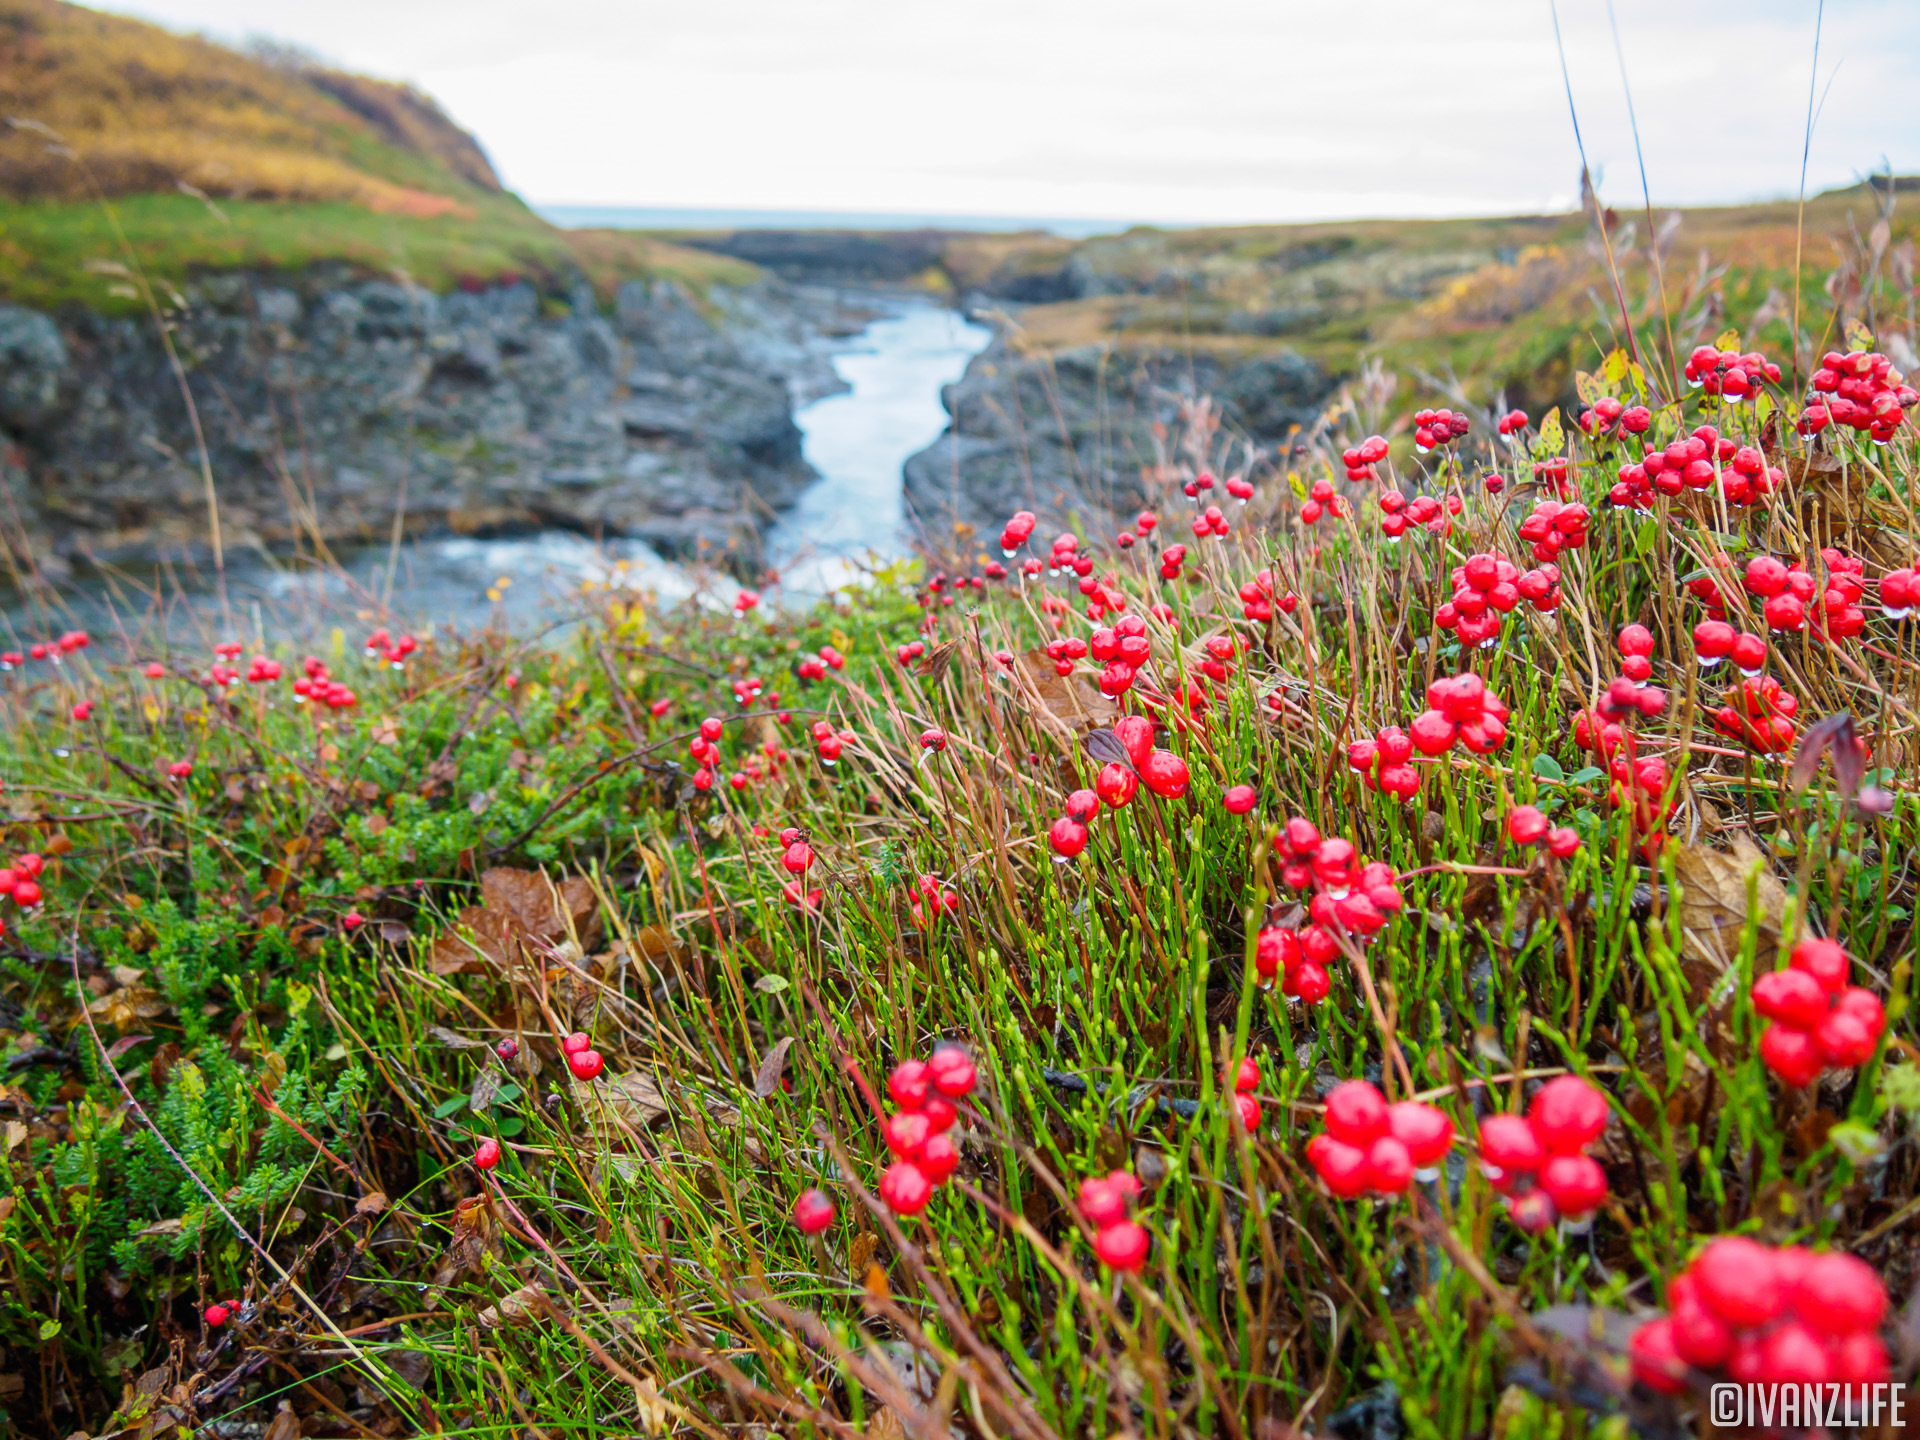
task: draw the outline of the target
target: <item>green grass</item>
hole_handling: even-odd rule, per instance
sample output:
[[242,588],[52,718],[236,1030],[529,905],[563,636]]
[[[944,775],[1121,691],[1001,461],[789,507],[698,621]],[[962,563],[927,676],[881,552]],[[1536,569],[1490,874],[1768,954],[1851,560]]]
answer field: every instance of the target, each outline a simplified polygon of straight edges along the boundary
[[[1907,636],[1876,619],[1856,671],[1807,639],[1775,639],[1772,667],[1812,716],[1851,709],[1895,804],[1878,820],[1853,809],[1825,767],[1802,789],[1707,726],[1724,678],[1693,666],[1681,578],[1703,545],[1801,554],[1815,488],[1724,523],[1688,499],[1647,520],[1598,507],[1588,547],[1562,555],[1567,602],[1551,622],[1511,615],[1498,648],[1465,656],[1432,624],[1422,578],[1485,545],[1516,554],[1510,508],[1473,489],[1453,537],[1384,545],[1371,517],[1304,530],[1285,485],[1267,479],[1227,540],[1196,545],[1187,581],[1163,585],[1140,550],[1101,556],[1134,611],[1165,598],[1181,621],[1152,628],[1154,687],[1192,676],[1214,632],[1247,642],[1196,723],[1160,735],[1193,769],[1192,793],[1101,814],[1079,859],[1054,864],[1043,834],[1090,773],[1079,699],[1014,682],[989,655],[1085,632],[1063,580],[955,592],[909,566],[837,606],[797,615],[653,614],[605,590],[579,596],[586,623],[551,648],[489,635],[437,637],[401,671],[365,667],[344,634],[323,657],[359,691],[358,712],[308,713],[280,684],[209,693],[203,653],[176,651],[157,682],[111,643],[7,677],[9,845],[49,855],[44,911],[11,917],[3,961],[17,1063],[0,1257],[0,1335],[24,1381],[7,1406],[17,1428],[54,1433],[139,1419],[138,1375],[188,1384],[193,1420],[285,1399],[323,1425],[583,1436],[777,1425],[784,1433],[1259,1434],[1264,1421],[1313,1426],[1390,1382],[1411,1435],[1611,1435],[1663,1404],[1626,1389],[1616,1352],[1554,1340],[1548,1307],[1643,1318],[1705,1237],[1735,1231],[1856,1249],[1901,1293],[1915,1260],[1898,1227],[1912,1194],[1912,848],[1919,835]],[[1260,986],[1248,961],[1262,917],[1285,913],[1267,837],[1295,814],[1403,871],[1407,907],[1312,1009]],[[1519,1232],[1470,1157],[1477,1115],[1521,1106],[1529,1082],[1569,1070],[1603,1087],[1615,1121],[1601,1147],[1612,1191],[1591,1235]],[[1812,927],[1843,942],[1894,1021],[1881,1057],[1813,1092],[1784,1092],[1759,1063],[1747,982]],[[1442,1182],[1380,1204],[1330,1199],[1302,1158],[1326,1083],[1365,1074],[1443,1105],[1464,1137]],[[920,1218],[894,1218],[871,1199],[886,1157],[869,1101],[892,1065],[946,1038],[968,1046],[983,1078],[961,1126],[963,1167]],[[1683,779],[1669,847],[1650,846],[1570,734],[1569,711],[1612,676],[1612,635],[1631,618],[1651,626],[1670,706],[1640,733]],[[1431,766],[1410,806],[1360,788],[1343,762],[1346,741],[1413,717],[1429,679],[1471,665],[1513,708],[1503,748]],[[1888,451],[1847,450],[1859,487],[1830,539],[1911,554],[1912,432]],[[1070,1202],[1079,1180],[1120,1166],[1142,1174],[1152,1255],[1136,1277],[1106,1272]],[[1529,801],[1581,833],[1582,853],[1550,868],[1502,840],[1505,812]],[[1249,1137],[1221,1101],[1222,1065],[1249,1053],[1261,1062],[1262,1125]],[[1236,586],[1264,567],[1303,603],[1269,625],[1240,622]],[[779,830],[811,837],[817,917],[784,899]],[[687,745],[702,715],[728,717],[718,785],[694,789]],[[816,1246],[787,1219],[796,1194],[821,1185],[840,1217]],[[580,1028],[609,1062],[592,1085],[566,1076],[556,1042]],[[959,893],[957,912],[917,924],[909,887],[926,873]],[[807,728],[822,714],[854,735],[835,767],[815,760]],[[848,668],[803,684],[793,667],[830,642]],[[1252,817],[1228,815],[1219,796],[1244,779],[1260,792]],[[769,744],[788,753],[769,778],[729,785]],[[486,1135],[508,1152],[488,1177],[470,1159]],[[918,634],[933,653],[909,670],[893,650]],[[751,675],[772,692],[741,708],[730,684]],[[241,1306],[227,1330],[200,1322],[215,1299]]]

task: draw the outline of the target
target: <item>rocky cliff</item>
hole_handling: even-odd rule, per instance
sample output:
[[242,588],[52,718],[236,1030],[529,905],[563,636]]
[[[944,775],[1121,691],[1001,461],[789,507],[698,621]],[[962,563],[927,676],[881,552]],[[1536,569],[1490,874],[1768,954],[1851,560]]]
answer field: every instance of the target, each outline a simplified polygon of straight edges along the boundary
[[[671,281],[628,281],[608,315],[585,286],[556,297],[521,281],[440,294],[322,266],[294,280],[236,273],[201,280],[166,317],[205,435],[227,547],[386,538],[393,530],[481,533],[554,526],[643,539],[670,555],[757,564],[760,525],[815,477],[802,458],[792,407],[837,385],[826,356],[833,335],[857,326],[861,317],[830,296],[769,280],[696,298]],[[52,568],[205,554],[210,535],[197,439],[154,323],[73,309],[56,315],[0,304],[0,452],[9,508],[0,518],[16,551]]]
[[[1210,396],[1230,433],[1272,455],[1282,450],[1293,427],[1309,427],[1336,383],[1312,361],[1286,350],[1232,360],[1160,349],[1128,351],[1085,345],[1049,356],[1020,353],[998,340],[971,362],[961,381],[943,388],[942,401],[952,420],[947,434],[905,464],[908,511],[935,541],[951,535],[956,521],[988,534],[1021,508],[1049,519],[1100,528],[1165,499],[1165,485],[1143,476],[1176,433],[1182,404]],[[1245,445],[1236,445],[1232,456],[1244,464]]]

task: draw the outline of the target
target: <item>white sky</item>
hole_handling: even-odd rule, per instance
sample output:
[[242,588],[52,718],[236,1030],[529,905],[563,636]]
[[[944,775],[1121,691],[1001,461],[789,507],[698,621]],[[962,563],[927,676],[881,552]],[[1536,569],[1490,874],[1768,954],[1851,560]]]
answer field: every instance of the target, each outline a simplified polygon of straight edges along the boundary
[[[343,66],[420,85],[481,140],[508,184],[534,203],[840,210],[1194,222],[1522,212],[1571,208],[1579,169],[1546,0],[894,0],[138,0],[100,6],[228,40],[258,34],[302,45]],[[1793,194],[1798,185],[1817,0],[1614,0],[1656,203],[1706,203]],[[1920,172],[1920,0],[1828,0],[1820,54],[1821,86],[1832,82],[1812,144],[1809,191],[1845,183],[1889,160],[1903,173]],[[1636,204],[1640,185],[1604,0],[1558,0],[1581,126],[1608,201]]]

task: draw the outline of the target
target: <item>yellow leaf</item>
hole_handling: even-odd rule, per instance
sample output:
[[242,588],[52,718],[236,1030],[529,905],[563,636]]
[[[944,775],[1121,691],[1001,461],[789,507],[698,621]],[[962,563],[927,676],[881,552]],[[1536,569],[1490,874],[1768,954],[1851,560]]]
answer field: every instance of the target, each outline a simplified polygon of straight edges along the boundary
[[1631,361],[1623,348],[1617,347],[1604,358],[1601,368],[1601,379],[1610,386],[1617,386],[1628,374]]
[[1532,452],[1535,456],[1546,457],[1559,455],[1564,447],[1564,433],[1557,409],[1550,409],[1543,415],[1538,428],[1538,433],[1532,447]]
[[1740,347],[1740,335],[1737,329],[1729,329],[1721,334],[1714,343],[1716,348],[1722,351],[1738,351]]
[[1586,371],[1577,371],[1575,376],[1576,390],[1579,399],[1587,405],[1593,405],[1606,396],[1606,391],[1600,379]]
[[1868,351],[1873,348],[1874,340],[1873,333],[1857,318],[1851,318],[1845,323],[1844,334],[1849,351]]
[[151,701],[146,701],[143,706],[143,714],[148,723],[158,722],[161,713],[158,707]]

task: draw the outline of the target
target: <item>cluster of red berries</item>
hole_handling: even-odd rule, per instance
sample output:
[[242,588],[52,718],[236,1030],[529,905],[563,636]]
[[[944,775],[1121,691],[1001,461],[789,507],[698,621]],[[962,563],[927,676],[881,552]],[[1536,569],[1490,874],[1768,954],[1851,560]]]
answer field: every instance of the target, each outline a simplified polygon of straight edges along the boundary
[[33,643],[27,653],[8,651],[0,654],[0,670],[12,670],[24,664],[29,657],[34,660],[49,660],[58,665],[63,655],[89,647],[90,635],[83,629],[63,633],[56,641]]
[[1449,444],[1467,435],[1470,429],[1470,419],[1466,414],[1442,408],[1437,410],[1421,410],[1414,414],[1414,437],[1417,450],[1424,454],[1435,448]]
[[1525,1231],[1536,1234],[1560,1218],[1583,1227],[1610,1192],[1604,1169],[1584,1152],[1606,1128],[1610,1109],[1603,1092],[1578,1076],[1564,1075],[1549,1081],[1535,1093],[1525,1117],[1515,1114],[1491,1115],[1480,1124],[1479,1147],[1482,1170],[1495,1190],[1503,1196],[1511,1218]]
[[1147,663],[1151,650],[1145,618],[1129,614],[1120,616],[1113,626],[1096,628],[1086,644],[1086,653],[1104,666],[1098,681],[1102,693],[1112,698],[1122,695],[1133,685],[1138,670]]
[[1198,539],[1214,538],[1223,538],[1230,533],[1230,523],[1218,506],[1209,505],[1192,520],[1192,531]]
[[1378,502],[1383,514],[1381,529],[1390,542],[1397,542],[1410,525],[1422,525],[1437,534],[1449,533],[1450,527],[1447,511],[1457,515],[1461,508],[1458,496],[1448,496],[1444,512],[1442,502],[1430,496],[1417,495],[1409,499],[1396,490],[1382,492]]
[[1582,402],[1575,411],[1575,424],[1582,432],[1595,439],[1614,437],[1623,434],[1643,434],[1652,424],[1652,412],[1644,405],[1625,406],[1618,398],[1605,397],[1589,405]]
[[896,1066],[888,1078],[888,1093],[899,1109],[883,1123],[883,1138],[895,1158],[878,1185],[881,1200],[897,1214],[915,1214],[924,1209],[934,1191],[950,1177],[959,1164],[959,1152],[949,1133],[957,1118],[956,1103],[972,1092],[977,1078],[974,1065],[964,1050],[954,1045],[937,1046],[928,1062],[910,1058]]
[[1581,839],[1575,830],[1566,826],[1552,826],[1548,816],[1535,805],[1519,805],[1509,812],[1506,822],[1507,835],[1517,845],[1542,845],[1556,859],[1569,859],[1581,849]]
[[1542,564],[1555,561],[1563,551],[1584,548],[1591,516],[1586,506],[1578,503],[1564,504],[1555,500],[1538,500],[1518,529],[1518,536],[1532,545],[1533,558]]
[[1849,353],[1827,352],[1809,384],[1814,398],[1803,412],[1797,427],[1802,434],[1815,434],[1833,422],[1866,433],[1874,443],[1889,443],[1912,407],[1920,401],[1920,392],[1900,380],[1889,357],[1878,352],[1855,351]]
[[1547,613],[1559,607],[1558,569],[1521,572],[1512,562],[1488,552],[1471,555],[1464,565],[1452,570],[1453,598],[1436,609],[1433,621],[1439,628],[1457,633],[1463,646],[1492,647],[1499,638],[1502,615],[1514,609],[1525,598],[1538,613]]
[[1310,488],[1309,497],[1301,504],[1300,517],[1303,524],[1314,525],[1325,513],[1343,518],[1350,512],[1345,497],[1336,493],[1331,482],[1325,479],[1319,479]]
[[1887,572],[1879,582],[1879,597],[1884,616],[1891,620],[1903,620],[1920,602],[1920,567],[1904,567]]
[[1870,1265],[1842,1251],[1816,1253],[1796,1244],[1773,1248],[1746,1237],[1722,1236],[1710,1242],[1687,1268],[1667,1284],[1668,1312],[1638,1328],[1628,1344],[1634,1376],[1659,1393],[1679,1394],[1687,1390],[1690,1369],[1739,1383],[1790,1387],[1838,1385],[1845,1388],[1885,1384],[1890,1374],[1888,1351],[1878,1332],[1889,1305],[1884,1285]]
[[1342,454],[1348,480],[1354,482],[1373,481],[1379,478],[1377,473],[1372,467],[1386,458],[1389,448],[1388,442],[1382,437],[1376,435],[1368,438],[1360,446],[1345,449]]
[[1652,718],[1665,709],[1666,693],[1655,687],[1638,684],[1623,675],[1615,678],[1603,692],[1595,710],[1577,712],[1574,724],[1574,738],[1578,745],[1608,760],[1621,753],[1623,747],[1631,749],[1623,724],[1642,715]]
[[1275,597],[1276,578],[1271,569],[1264,569],[1239,587],[1238,594],[1246,620],[1258,623],[1270,622],[1276,607],[1283,613],[1292,614],[1299,604],[1299,597],[1290,591]]
[[1389,1104],[1377,1087],[1362,1079],[1337,1084],[1325,1097],[1326,1129],[1313,1137],[1306,1147],[1306,1157],[1330,1192],[1340,1199],[1354,1199],[1369,1194],[1402,1195],[1416,1177],[1426,1182],[1437,1178],[1439,1164],[1454,1144],[1455,1134],[1451,1119],[1437,1107],[1411,1099]]
[[[732,681],[730,687],[740,708],[745,709],[749,707],[761,698],[765,688],[764,681],[750,676]],[[778,692],[766,692],[766,703],[771,707],[778,707],[780,700]]]
[[1388,726],[1377,730],[1373,739],[1358,739],[1348,744],[1347,757],[1349,767],[1358,772],[1367,786],[1381,790],[1402,800],[1410,799],[1419,790],[1420,776],[1417,769],[1410,763],[1414,747],[1411,739],[1401,726]]
[[357,695],[350,687],[330,677],[327,665],[316,656],[308,656],[303,663],[303,676],[293,682],[292,689],[296,703],[312,702],[333,710],[350,709],[357,705]]
[[1254,491],[1253,485],[1242,477],[1237,475],[1228,478],[1224,483],[1224,488],[1235,501],[1243,505],[1252,498]]
[[1803,630],[1817,593],[1820,602],[1813,610],[1816,629],[1833,638],[1850,638],[1862,633],[1866,619],[1860,603],[1864,596],[1864,562],[1827,547],[1820,552],[1828,573],[1828,583],[1823,593],[1816,577],[1800,562],[1787,563],[1769,555],[1757,555],[1750,560],[1743,579],[1747,591],[1763,601],[1763,615],[1771,630],[1790,633]]
[[1502,416],[1496,423],[1497,432],[1503,437],[1518,434],[1526,429],[1530,421],[1523,410],[1515,409]]
[[1142,715],[1121,716],[1111,731],[1127,759],[1108,761],[1097,774],[1094,788],[1073,791],[1066,800],[1066,813],[1053,822],[1047,835],[1056,858],[1063,863],[1081,855],[1090,839],[1089,824],[1104,804],[1115,809],[1129,804],[1142,783],[1153,793],[1165,799],[1183,799],[1190,787],[1191,775],[1186,761],[1173,752],[1154,747],[1154,723]]
[[909,909],[911,920],[917,927],[926,928],[935,923],[944,915],[958,912],[962,904],[959,894],[947,886],[934,874],[923,874],[909,891]]
[[810,890],[805,889],[805,876],[815,861],[815,854],[803,831],[796,827],[785,827],[778,836],[781,849],[781,865],[793,878],[783,884],[783,898],[797,907],[810,912],[818,912],[824,892],[817,888]]
[[10,866],[0,868],[0,894],[12,899],[21,909],[32,910],[43,903],[43,893],[39,878],[44,869],[44,858],[36,853],[28,852],[17,857]]
[[[404,633],[396,639],[383,627],[372,633],[365,643],[365,652],[367,656],[396,669],[404,668],[405,659],[419,649],[419,641],[411,633]],[[236,644],[233,653],[237,656],[239,648]]]
[[1841,947],[1829,939],[1807,939],[1793,949],[1788,968],[1760,975],[1750,989],[1755,1009],[1771,1022],[1762,1035],[1759,1048],[1762,1060],[1782,1081],[1795,1088],[1805,1088],[1827,1067],[1852,1068],[1872,1059],[1887,1023],[1883,1004],[1870,990],[1849,984],[1850,962]]
[[1765,667],[1768,652],[1765,638],[1756,635],[1737,632],[1734,627],[1722,620],[1706,620],[1695,626],[1693,636],[1698,663],[1702,670],[1711,669],[1730,657],[1743,674],[1750,677],[1758,675]]
[[1785,471],[1767,465],[1763,452],[1720,435],[1715,426],[1702,425],[1686,436],[1663,447],[1647,445],[1641,460],[1622,466],[1609,498],[1617,507],[1649,508],[1655,494],[1674,497],[1686,490],[1705,491],[1718,482],[1728,504],[1745,506],[1759,504],[1786,483]]
[[1015,514],[1004,526],[1001,541],[1003,554],[1010,558],[1030,537],[1037,524],[1037,517],[1031,512],[1023,510]]
[[1780,367],[1758,352],[1721,351],[1712,345],[1701,345],[1693,351],[1684,368],[1684,376],[1691,385],[1730,404],[1737,404],[1759,391],[1763,384],[1780,382]]
[[733,607],[736,617],[743,617],[749,612],[758,607],[761,598],[758,592],[743,588],[737,592],[733,603]]
[[1079,538],[1070,532],[1062,532],[1053,542],[1047,562],[1048,575],[1057,575],[1063,572],[1071,572],[1082,577],[1090,575],[1094,563],[1091,556],[1078,553]]
[[1740,741],[1761,755],[1784,754],[1792,748],[1797,734],[1793,720],[1798,708],[1798,700],[1771,676],[1746,677],[1729,695],[1729,703],[1723,704],[1714,716],[1714,726],[1719,733]]
[[1258,1090],[1262,1077],[1258,1060],[1244,1056],[1224,1079],[1230,1080],[1232,1099],[1243,1129],[1251,1136],[1258,1133],[1262,1119],[1262,1108],[1254,1092]]
[[1283,858],[1282,882],[1295,890],[1315,890],[1307,908],[1309,924],[1302,928],[1264,926],[1256,940],[1255,969],[1263,983],[1280,976],[1282,993],[1311,1005],[1323,1000],[1331,987],[1327,967],[1340,952],[1340,934],[1347,933],[1368,944],[1404,906],[1395,869],[1379,861],[1360,864],[1356,847],[1344,837],[1322,838],[1316,826],[1302,817],[1294,817],[1274,836],[1274,848]]
[[604,1057],[592,1047],[591,1037],[584,1032],[573,1032],[563,1039],[560,1046],[569,1069],[575,1078],[583,1082],[590,1082],[599,1076],[604,1067]]
[[834,646],[822,646],[816,655],[802,659],[797,666],[798,677],[804,681],[824,679],[829,669],[836,671],[844,670],[846,662],[844,657]]
[[1408,730],[1414,747],[1424,755],[1437,756],[1447,753],[1458,742],[1475,754],[1488,754],[1498,749],[1506,740],[1506,721],[1511,711],[1476,673],[1468,672],[1434,681],[1427,693],[1428,708],[1415,718]]
[[1182,568],[1187,555],[1187,548],[1182,544],[1172,544],[1162,551],[1158,562],[1161,579],[1168,582],[1176,581],[1181,578]]
[[1150,1238],[1145,1228],[1128,1216],[1129,1205],[1141,1195],[1142,1187],[1136,1176],[1116,1169],[1105,1177],[1090,1177],[1081,1183],[1077,1197],[1080,1210],[1095,1231],[1094,1250],[1102,1264],[1113,1270],[1131,1272],[1139,1270],[1144,1264],[1150,1248]]

